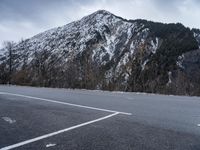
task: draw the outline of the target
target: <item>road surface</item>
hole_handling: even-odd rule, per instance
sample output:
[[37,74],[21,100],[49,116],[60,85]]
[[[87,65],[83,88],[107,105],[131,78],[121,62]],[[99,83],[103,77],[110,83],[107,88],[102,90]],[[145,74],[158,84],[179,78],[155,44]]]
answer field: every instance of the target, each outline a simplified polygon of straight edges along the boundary
[[17,150],[96,150],[200,150],[200,98],[196,97],[170,96],[146,94],[135,93],[109,92],[81,90],[42,88],[25,87],[15,86],[2,86],[0,88],[0,150],[16,149]]

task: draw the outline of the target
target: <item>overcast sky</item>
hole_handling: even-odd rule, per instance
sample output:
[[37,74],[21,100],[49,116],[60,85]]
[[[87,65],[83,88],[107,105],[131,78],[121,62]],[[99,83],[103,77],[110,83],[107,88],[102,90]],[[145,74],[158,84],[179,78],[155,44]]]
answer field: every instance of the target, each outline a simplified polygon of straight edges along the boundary
[[134,19],[141,18],[156,21],[169,23],[170,22],[182,22],[185,26],[193,28],[200,28],[200,0],[0,0],[0,47],[2,46],[2,42],[8,40],[18,41],[22,38],[26,39],[36,34],[51,28],[64,25],[70,22],[81,18],[100,9],[104,9],[124,18],[129,19]]

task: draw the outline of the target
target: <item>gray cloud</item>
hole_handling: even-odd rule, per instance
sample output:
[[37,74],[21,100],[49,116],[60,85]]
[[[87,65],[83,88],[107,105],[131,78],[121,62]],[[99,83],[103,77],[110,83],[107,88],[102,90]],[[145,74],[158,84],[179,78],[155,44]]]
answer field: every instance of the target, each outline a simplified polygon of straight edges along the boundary
[[[45,13],[49,12],[55,13],[57,10],[62,9],[63,9],[65,5],[66,7],[70,5],[71,1],[70,0],[66,1],[62,0],[58,1],[52,0],[19,0],[15,1],[11,0],[2,0],[0,3],[0,19],[3,21],[11,20],[14,21],[19,21],[28,20],[36,23],[41,24],[41,22],[45,21]],[[46,14],[46,19],[48,19],[48,14]]]
[[200,21],[196,18],[200,17],[200,0],[134,0],[70,0],[0,0],[0,43],[6,40],[12,40],[17,41],[22,38],[27,38],[50,28],[63,25],[75,20],[79,19],[84,16],[89,14],[99,9],[105,9],[119,16],[129,19],[133,19],[140,18],[147,19],[155,21],[164,22],[180,22],[187,26],[192,27],[200,28]]

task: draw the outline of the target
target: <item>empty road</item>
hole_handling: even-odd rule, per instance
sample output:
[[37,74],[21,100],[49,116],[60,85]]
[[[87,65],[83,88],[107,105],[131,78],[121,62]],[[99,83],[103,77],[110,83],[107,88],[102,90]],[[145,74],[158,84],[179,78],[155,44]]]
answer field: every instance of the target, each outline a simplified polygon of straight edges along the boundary
[[6,86],[0,85],[0,150],[7,150],[11,149],[22,150],[99,150],[200,150],[200,98],[196,97],[176,96],[170,96],[147,94],[115,92],[109,92],[82,90],[43,88],[26,87],[16,86]]

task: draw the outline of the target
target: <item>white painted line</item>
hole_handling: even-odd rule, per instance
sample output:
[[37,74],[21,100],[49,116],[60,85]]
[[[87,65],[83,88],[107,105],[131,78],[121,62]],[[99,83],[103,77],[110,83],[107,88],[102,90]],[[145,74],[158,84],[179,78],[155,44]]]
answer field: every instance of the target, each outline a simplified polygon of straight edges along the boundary
[[46,145],[47,149],[49,147],[53,147],[57,145],[55,144],[50,143]]
[[16,120],[12,119],[9,117],[2,117],[2,119],[10,124],[12,124],[16,122]]
[[32,99],[36,99],[37,100],[50,102],[55,103],[66,105],[77,107],[85,108],[90,109],[101,111],[113,113],[117,112],[124,115],[132,115],[131,113],[123,112],[112,110],[104,109],[93,107],[82,105],[70,103],[58,101],[49,99],[42,98],[36,97],[25,95],[11,93],[5,92],[0,92],[0,94],[5,95],[9,95],[23,97]]
[[197,124],[198,127],[200,127],[200,124]]
[[97,122],[110,118],[119,114],[120,113],[116,112],[115,113],[108,115],[104,117],[103,117],[90,121],[77,125],[61,130],[51,133],[38,137],[24,141],[16,144],[5,147],[0,149],[1,150],[8,150],[12,149],[28,144],[44,139],[50,137],[60,134],[64,132],[65,132],[78,128],[91,124]]

